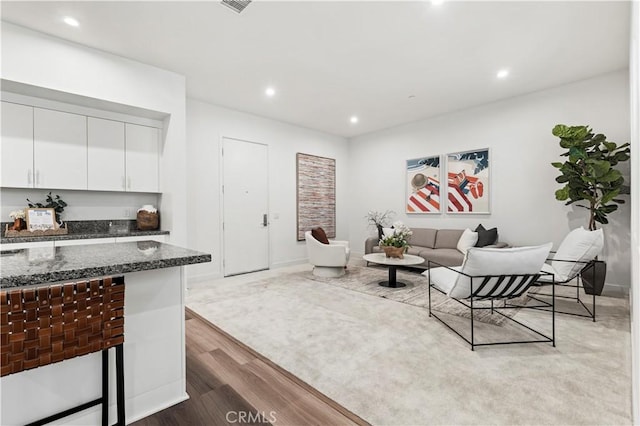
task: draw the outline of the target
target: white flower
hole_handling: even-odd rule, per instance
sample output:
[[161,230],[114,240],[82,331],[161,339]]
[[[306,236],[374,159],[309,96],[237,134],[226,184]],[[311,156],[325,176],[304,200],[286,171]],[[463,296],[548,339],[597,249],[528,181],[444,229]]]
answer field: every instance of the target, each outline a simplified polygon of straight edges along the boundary
[[383,238],[379,241],[379,245],[384,246],[405,247],[409,247],[408,238],[412,235],[412,231],[405,225],[400,221],[394,223],[392,232],[385,231]]
[[23,210],[18,210],[10,212],[9,216],[13,219],[25,219],[26,217],[25,211]]

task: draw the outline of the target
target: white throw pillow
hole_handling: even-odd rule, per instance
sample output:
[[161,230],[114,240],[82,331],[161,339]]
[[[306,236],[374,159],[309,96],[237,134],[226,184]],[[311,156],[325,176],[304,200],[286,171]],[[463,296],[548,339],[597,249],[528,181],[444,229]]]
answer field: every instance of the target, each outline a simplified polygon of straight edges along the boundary
[[[447,295],[454,298],[461,299],[468,298],[471,294],[472,277],[477,277],[507,275],[516,275],[535,274],[539,273],[552,247],[552,242],[540,246],[509,248],[469,248],[461,272],[467,275],[458,274],[455,284]],[[512,283],[507,279],[503,280],[499,288],[493,291],[494,284],[499,278],[493,278],[478,295],[480,296],[498,293],[508,286],[515,286],[519,282]],[[473,292],[477,291],[482,283],[483,278],[473,278]]]
[[558,260],[551,263],[558,276],[556,278],[557,281],[563,281],[571,279],[581,271],[586,266],[586,262],[590,261],[600,254],[604,244],[603,230],[599,229],[594,231],[590,231],[580,227],[570,232],[562,242],[553,258]]
[[468,249],[475,246],[478,240],[478,233],[472,231],[468,228],[466,228],[459,239],[457,244],[457,248],[461,253],[466,254]]

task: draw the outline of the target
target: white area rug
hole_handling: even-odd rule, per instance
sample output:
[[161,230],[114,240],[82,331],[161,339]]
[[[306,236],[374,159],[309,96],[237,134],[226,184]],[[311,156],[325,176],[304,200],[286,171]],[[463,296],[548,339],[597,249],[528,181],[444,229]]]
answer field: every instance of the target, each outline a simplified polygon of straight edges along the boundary
[[[335,278],[315,277],[311,271],[305,271],[295,274],[301,279],[306,279],[355,291],[427,309],[429,305],[429,290],[427,277],[415,272],[397,269],[397,280],[405,283],[406,287],[396,288],[381,287],[378,282],[388,280],[388,271],[386,267],[374,266],[370,267],[350,266],[343,277]],[[436,290],[431,288],[432,310],[466,318],[470,318],[470,309]],[[490,311],[479,310],[474,313],[474,320],[497,325],[502,324],[509,320],[498,314],[491,314]],[[509,309],[501,311],[506,315],[510,316],[516,313],[518,309]],[[491,302],[475,302],[476,307],[489,307]],[[513,304],[527,303],[525,298],[512,301]]]
[[[467,344],[428,314],[426,309],[330,285],[280,270],[242,277],[234,277],[201,284],[189,290],[187,306],[244,343],[374,425],[491,424],[630,424],[630,348],[629,313],[626,299],[599,297],[599,322],[559,315],[556,320],[558,343],[556,349],[547,343],[485,347],[472,352]],[[509,321],[502,326],[480,323],[476,333],[479,339],[511,338],[516,332]],[[547,312],[519,310],[517,319],[537,328],[550,327],[550,316]],[[461,327],[468,327],[469,319],[459,319]],[[448,320],[456,321],[456,317],[450,314]]]

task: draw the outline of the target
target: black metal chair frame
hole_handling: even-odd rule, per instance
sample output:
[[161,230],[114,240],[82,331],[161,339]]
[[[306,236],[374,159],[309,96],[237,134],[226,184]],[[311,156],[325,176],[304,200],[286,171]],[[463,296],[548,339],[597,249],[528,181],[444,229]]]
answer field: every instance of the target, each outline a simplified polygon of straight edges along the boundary
[[[101,384],[102,396],[96,399],[30,423],[25,426],[41,426],[85,410],[96,405],[101,405],[101,426],[109,426],[109,348],[102,351]],[[116,393],[117,419],[115,426],[125,426],[125,407],[124,384],[124,360],[123,343],[113,346],[115,350],[116,378]]]
[[[552,285],[551,303],[541,301],[551,309],[552,334],[550,337],[499,311],[506,309],[525,309],[529,306],[508,305],[507,300],[522,296],[541,275],[549,275],[554,283],[554,275],[549,273],[500,275],[471,276],[460,271],[433,261],[428,261],[429,270],[435,265],[446,268],[469,278],[471,283],[470,296],[467,303],[461,299],[449,298],[470,309],[470,318],[471,340],[467,338],[432,311],[431,300],[431,288],[433,288],[446,296],[444,292],[431,283],[431,275],[429,274],[428,292],[429,308],[429,316],[435,318],[455,333],[470,345],[472,351],[478,346],[486,346],[529,343],[551,343],[555,348],[555,285]],[[474,311],[490,309],[492,313],[499,314],[511,321],[541,336],[540,340],[523,340],[500,342],[476,343],[474,332]],[[491,296],[482,296],[478,295],[489,283],[493,278],[497,278],[497,282],[493,286]],[[474,301],[487,301],[491,301],[491,306],[474,306]],[[492,292],[500,287],[507,278],[509,282],[501,292],[492,295]],[[504,306],[495,306],[493,301],[504,300]],[[521,281],[515,288],[511,289],[512,285],[517,280]]]
[[[548,261],[566,262],[580,264],[584,264],[584,267],[575,275],[563,281],[554,281],[554,284],[558,284],[567,287],[576,289],[576,296],[569,296],[555,295],[556,298],[574,300],[579,303],[587,314],[583,314],[556,309],[556,313],[581,317],[587,318],[591,318],[593,322],[596,322],[596,296],[595,291],[592,296],[592,306],[591,310],[580,298],[580,288],[584,288],[582,276],[582,272],[590,266],[592,266],[592,283],[595,282],[595,259],[588,261],[569,260],[548,258]],[[544,296],[548,297],[552,294],[544,293],[534,293],[533,295],[527,294],[528,297],[539,302],[544,304],[540,305],[528,306],[533,309],[548,310],[548,302],[547,302],[535,296]],[[540,286],[550,285],[550,282],[542,281],[537,281],[536,284]],[[567,284],[575,279],[577,284]]]

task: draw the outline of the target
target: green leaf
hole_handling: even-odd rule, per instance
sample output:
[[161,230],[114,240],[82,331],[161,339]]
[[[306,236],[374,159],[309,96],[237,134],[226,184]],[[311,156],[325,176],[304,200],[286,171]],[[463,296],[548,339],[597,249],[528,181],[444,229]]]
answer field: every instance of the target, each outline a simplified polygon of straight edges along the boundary
[[559,124],[553,127],[552,133],[554,136],[561,137],[567,134],[568,128],[567,126],[562,124]]
[[569,190],[567,186],[564,187],[556,191],[555,192],[555,196],[557,200],[562,201],[567,200],[569,197]]
[[619,195],[620,190],[613,190],[603,194],[601,201],[602,204],[605,204],[611,201],[618,195]]
[[622,176],[621,172],[615,169],[609,169],[607,173],[601,176],[597,179],[601,182],[614,182],[622,178]]
[[554,162],[550,164],[552,165],[552,166],[559,169],[563,166],[563,163],[559,162]]

